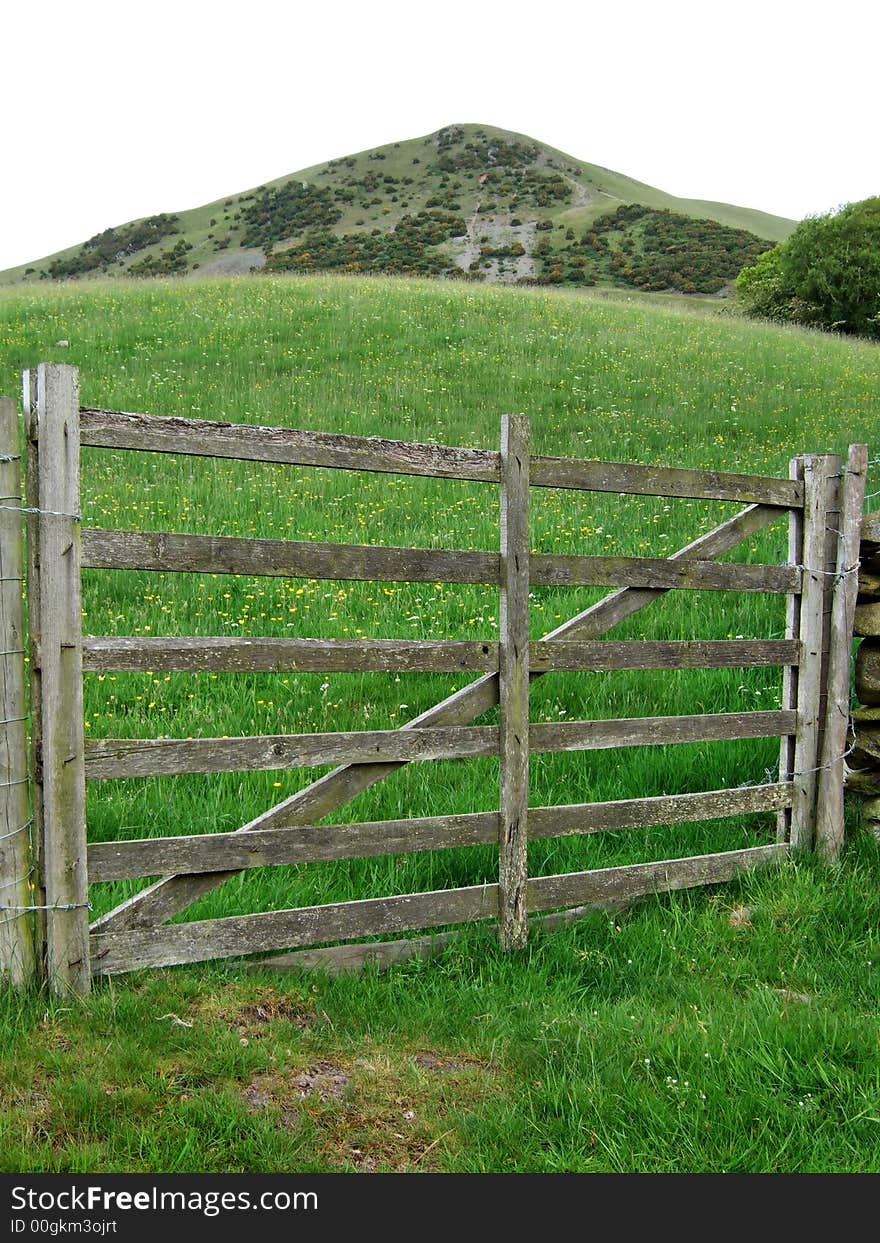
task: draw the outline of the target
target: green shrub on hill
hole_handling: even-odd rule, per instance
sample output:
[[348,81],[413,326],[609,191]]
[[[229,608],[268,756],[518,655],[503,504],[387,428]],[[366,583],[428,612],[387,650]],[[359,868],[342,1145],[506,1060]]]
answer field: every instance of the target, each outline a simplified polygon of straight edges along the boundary
[[518,239],[497,247],[492,247],[486,244],[481,246],[479,258],[472,266],[472,270],[476,270],[481,267],[488,267],[493,259],[519,258],[526,254],[525,248]]
[[393,230],[385,234],[377,229],[369,233],[347,234],[340,237],[328,230],[313,231],[294,247],[270,256],[263,271],[269,272],[288,271],[300,272],[331,271],[381,273],[395,275],[453,275],[449,258],[433,249],[441,243],[466,232],[465,220],[453,213],[438,208],[404,216]]
[[566,231],[567,245],[555,251],[552,247],[538,248],[542,262],[537,282],[545,284],[593,284],[601,278],[615,285],[657,291],[669,289],[687,293],[716,293],[735,279],[745,264],[752,263],[771,244],[752,234],[707,220],[631,203],[596,219],[580,239],[570,240]]
[[460,143],[464,136],[464,132],[459,126],[447,126],[438,131],[437,136],[437,143],[438,149],[442,151],[455,144]]
[[673,288],[688,292],[714,293],[736,278],[741,269],[768,248],[769,244],[744,230],[733,229],[707,219],[699,219],[666,211],[650,211],[641,218],[641,237],[630,234],[625,240],[634,242],[634,253],[625,269],[625,275],[634,285],[651,290]]
[[311,229],[332,227],[341,217],[342,212],[334,203],[334,193],[329,187],[322,188],[291,179],[277,189],[264,188],[254,195],[242,212],[243,229],[242,246],[264,247]]
[[505,167],[492,168],[486,175],[484,184],[500,197],[505,195],[509,200],[509,206],[512,210],[524,205],[539,207],[553,206],[571,199],[573,191],[572,185],[557,173],[547,173],[532,167]]
[[186,271],[188,266],[186,254],[194,248],[181,237],[172,248],[165,250],[158,254],[148,255],[129,266],[127,275],[140,277],[172,275]]
[[447,131],[441,131],[442,138],[438,138],[439,157],[428,169],[432,172],[453,172],[459,170],[483,170],[487,168],[522,169],[534,164],[540,153],[538,146],[532,143],[512,142],[486,138],[462,143],[463,134],[458,130],[458,136],[450,139]]
[[54,260],[49,266],[47,275],[55,280],[100,271],[105,272],[128,256],[146,248],[168,236],[178,233],[179,216],[162,213],[131,224],[110,228],[88,240],[72,257]]
[[805,218],[788,240],[761,256],[757,263],[744,269],[736,282],[737,294],[748,313],[758,317],[788,321],[845,333],[880,338],[880,196],[847,205],[837,212]]

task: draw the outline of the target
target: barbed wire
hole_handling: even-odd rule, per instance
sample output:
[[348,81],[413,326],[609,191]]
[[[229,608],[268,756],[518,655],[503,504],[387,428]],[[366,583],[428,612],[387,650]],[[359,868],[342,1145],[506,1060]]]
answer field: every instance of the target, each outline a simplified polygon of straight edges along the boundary
[[81,909],[85,909],[91,912],[93,905],[89,902],[75,903],[35,904],[23,906],[0,904],[0,911],[16,912],[0,920],[0,927],[20,920],[24,914],[40,911],[66,912]]
[[858,572],[861,566],[861,561],[858,561],[855,565],[842,570],[829,571],[797,563],[791,567],[812,575],[831,577],[835,579],[841,579]]
[[32,827],[33,823],[33,817],[32,817],[22,825],[11,831],[0,835],[0,841],[8,840],[26,831]]
[[857,741],[854,736],[852,744],[842,753],[827,763],[801,770],[792,770],[792,777],[804,777],[812,773],[828,770],[845,761],[857,748]]
[[21,912],[44,911],[69,911],[79,909],[93,910],[91,902],[75,903],[38,904],[22,905],[8,905],[0,904],[0,910]]
[[18,513],[32,514],[36,514],[44,516],[56,516],[70,519],[76,522],[81,522],[82,518],[80,514],[75,514],[64,511],[56,511],[45,509],[38,507],[32,507],[21,505],[17,506],[0,504],[0,510],[5,510]]
[[[786,780],[806,776],[816,772],[832,769],[838,764],[845,761],[858,747],[852,720],[849,720],[849,731],[853,738],[852,744],[842,753],[827,763],[803,769],[792,769]],[[783,775],[778,764],[772,768],[765,768],[763,778],[765,783],[774,783],[780,780]],[[749,788],[762,783],[755,781],[747,781],[736,787],[742,789]]]
[[[871,467],[880,465],[880,457],[876,457],[868,460],[867,465],[867,474],[871,473]],[[864,498],[866,502],[879,496],[880,496],[880,491],[876,491],[871,493],[867,493]]]
[[20,882],[28,880],[33,874],[35,869],[33,865],[31,865],[26,873],[0,884],[0,890],[8,889],[20,883]]

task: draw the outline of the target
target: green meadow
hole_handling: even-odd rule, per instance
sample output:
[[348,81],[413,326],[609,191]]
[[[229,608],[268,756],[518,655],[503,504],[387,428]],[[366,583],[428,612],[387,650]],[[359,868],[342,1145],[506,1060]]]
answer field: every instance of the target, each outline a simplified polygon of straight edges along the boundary
[[[876,1170],[880,1088],[876,1011],[880,958],[877,844],[860,832],[854,807],[846,859],[833,871],[806,859],[720,889],[646,900],[621,915],[596,914],[560,932],[536,934],[525,954],[505,959],[487,928],[473,928],[439,959],[351,977],[247,974],[233,963],[118,977],[81,1002],[7,995],[0,1004],[6,1058],[0,1071],[0,1168],[8,1170]],[[21,369],[49,360],[78,366],[83,405],[495,449],[505,411],[530,415],[533,452],[787,476],[791,456],[878,444],[878,353],[867,343],[745,322],[704,301],[591,296],[417,282],[321,277],[17,287],[0,295],[0,393],[17,394]],[[493,485],[85,449],[82,462],[82,519],[90,526],[467,549],[498,547],[498,497]],[[269,635],[307,637],[492,638],[497,630],[498,596],[492,588],[85,571],[83,630],[91,635]],[[157,674],[86,675],[85,724],[90,737],[232,736],[397,727],[463,684],[456,676]],[[772,739],[533,757],[530,800],[535,806],[733,787],[772,779],[780,746]],[[90,783],[89,838],[97,840],[233,830],[326,771],[321,769]],[[203,898],[180,918],[200,918],[494,881],[497,861],[490,847],[246,872]],[[776,708],[781,700],[779,669],[545,675],[532,686],[533,721]],[[666,556],[737,511],[732,504],[533,489],[530,542],[540,552]],[[533,876],[764,844],[775,838],[770,815],[538,842],[529,848]],[[497,762],[475,760],[409,765],[335,813],[340,822],[497,808]],[[784,598],[690,591],[665,596],[612,631],[611,638],[782,638]],[[531,634],[537,640],[602,596],[599,590],[533,588]],[[731,555],[753,562],[786,560],[785,518]],[[147,881],[93,886],[93,914],[108,911]]]

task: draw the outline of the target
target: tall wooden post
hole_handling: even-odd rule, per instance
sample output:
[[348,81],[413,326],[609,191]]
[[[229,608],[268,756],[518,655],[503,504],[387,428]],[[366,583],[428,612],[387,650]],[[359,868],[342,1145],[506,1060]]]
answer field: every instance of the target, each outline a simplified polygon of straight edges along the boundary
[[21,467],[17,412],[13,400],[0,397],[0,980],[20,986],[33,978],[35,967],[31,875],[27,737],[25,720],[24,643],[21,502]]
[[36,616],[30,603],[32,652],[39,655],[37,698],[40,719],[34,781],[41,820],[41,867],[46,915],[46,971],[53,992],[89,992],[90,980],[85,800],[80,563],[79,418],[78,372],[71,366],[43,363],[36,370],[34,402],[28,423],[30,485],[28,497],[35,496],[37,513],[30,515],[31,562],[36,561]]
[[503,418],[501,449],[501,560],[499,685],[500,723],[499,918],[499,935],[502,948],[509,951],[527,945],[528,828],[527,823],[529,757],[529,666],[528,643],[529,605],[529,469],[530,431],[527,417],[510,415]]
[[37,370],[24,370],[22,377],[22,399],[25,439],[25,486],[27,549],[27,602],[29,659],[30,718],[30,772],[35,777],[31,785],[31,807],[32,825],[31,848],[32,886],[34,904],[34,942],[37,973],[45,978],[46,956],[46,917],[42,857],[43,836],[42,787],[38,778],[41,768],[42,740],[41,685],[39,665],[40,594],[38,545],[39,531],[37,511],[39,504],[38,469],[38,447],[36,437]]
[[[819,712],[819,731],[817,749],[817,765],[820,761],[824,747],[824,738],[829,702],[829,685],[832,605],[836,576],[841,519],[843,471],[840,455],[824,455],[827,481],[827,500],[824,547],[822,563],[823,609],[822,636],[822,657]],[[820,777],[817,773],[817,795]],[[817,772],[821,773],[821,764]]]
[[816,800],[823,704],[825,699],[823,684],[824,668],[826,599],[834,572],[829,572],[826,556],[827,525],[834,473],[839,473],[839,460],[827,455],[808,455],[803,460],[805,500],[804,505],[802,553],[800,560],[803,578],[798,622],[799,660],[797,683],[797,731],[795,739],[793,763],[793,803],[791,813],[791,844],[797,848],[810,848],[814,843]]
[[866,445],[852,445],[849,450],[846,467],[842,474],[842,489],[837,543],[836,572],[834,577],[829,630],[829,650],[827,670],[827,698],[817,793],[816,836],[817,849],[829,863],[836,860],[844,843],[844,755],[846,751],[850,708],[850,685],[854,621],[858,584],[859,549],[867,470],[868,451]]
[[[787,559],[789,564],[801,564],[803,556],[804,511],[800,508],[789,511],[788,550]],[[795,745],[795,735],[783,735],[780,742],[779,782],[789,782],[793,780]],[[798,697],[798,666],[786,666],[783,671],[782,701],[781,706],[783,710],[796,710]],[[790,591],[787,596],[785,639],[795,640],[799,639],[801,595]],[[788,807],[777,813],[777,840],[781,843],[791,841],[792,808]],[[789,464],[789,477],[793,480],[804,482],[804,457],[794,457]]]

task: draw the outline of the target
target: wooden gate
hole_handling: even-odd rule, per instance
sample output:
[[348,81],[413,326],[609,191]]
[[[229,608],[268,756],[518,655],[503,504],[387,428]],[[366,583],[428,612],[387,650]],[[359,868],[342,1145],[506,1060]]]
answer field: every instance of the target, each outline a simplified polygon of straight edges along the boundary
[[[820,846],[833,856],[842,838],[842,771],[847,714],[851,624],[866,451],[854,445],[846,469],[830,454],[795,458],[788,479],[530,455],[528,419],[507,416],[498,452],[80,408],[75,368],[41,364],[25,383],[35,873],[28,910],[36,913],[47,973],[55,990],[87,991],[92,975],[317,946],[308,961],[388,959],[414,943],[351,944],[361,939],[496,918],[504,948],[526,944],[528,915],[728,880],[744,869],[777,862],[794,847]],[[79,445],[479,481],[501,489],[499,551],[397,548],[91,528],[80,524]],[[143,638],[82,635],[80,578],[83,567],[331,579],[492,584],[500,593],[499,633],[484,641],[340,640],[224,637]],[[469,672],[480,676],[400,729],[235,738],[87,740],[83,724],[83,674],[146,671]],[[493,884],[179,923],[166,922],[241,869],[461,846],[498,843],[498,881]],[[779,780],[733,789],[551,807],[528,807],[529,753],[777,736],[781,739]],[[338,767],[233,832],[88,843],[85,811],[85,782],[127,777],[302,767],[330,763]],[[551,671],[763,666],[784,668],[783,703],[777,710],[529,724],[529,681]],[[746,508],[667,558],[548,555],[529,552],[529,494],[535,487],[743,502]],[[777,840],[749,849],[529,879],[527,842],[539,838],[689,822],[766,811],[777,813]],[[320,819],[409,762],[490,755],[500,758],[499,811],[327,826]],[[786,637],[760,640],[614,641],[600,637],[666,592],[676,589],[784,593],[788,599]],[[565,584],[615,588],[538,642],[528,640],[530,586]],[[782,516],[789,521],[788,564],[719,563],[718,559]],[[89,925],[89,884],[158,874],[162,878]],[[499,725],[472,724],[497,704]]]

